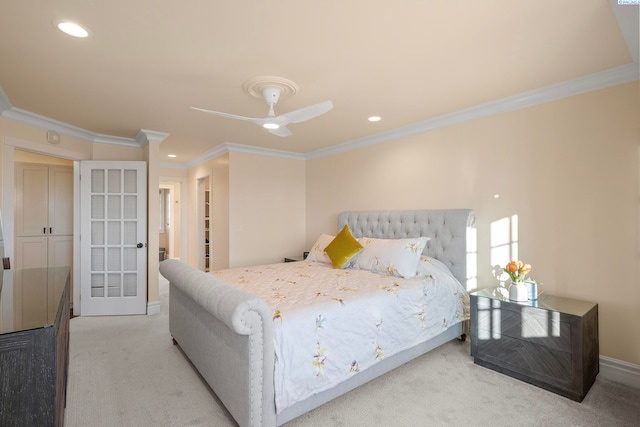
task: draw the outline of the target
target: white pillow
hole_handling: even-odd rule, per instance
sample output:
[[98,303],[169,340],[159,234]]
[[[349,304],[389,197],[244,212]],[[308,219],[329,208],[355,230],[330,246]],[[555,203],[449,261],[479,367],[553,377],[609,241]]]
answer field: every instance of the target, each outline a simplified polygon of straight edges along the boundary
[[323,233],[319,237],[315,243],[312,247],[306,259],[308,261],[325,263],[332,264],[332,261],[324,250],[333,240],[336,236],[328,235]]
[[379,273],[383,273],[408,278],[416,277],[419,260],[429,238],[427,237],[418,237],[420,238],[396,239],[386,239],[364,238],[358,239],[364,248],[354,262],[354,267]]
[[422,255],[420,258],[419,263],[417,269],[417,276],[424,276],[432,273],[430,272],[434,267],[443,271],[451,275],[452,274],[449,268],[441,261],[434,258]]

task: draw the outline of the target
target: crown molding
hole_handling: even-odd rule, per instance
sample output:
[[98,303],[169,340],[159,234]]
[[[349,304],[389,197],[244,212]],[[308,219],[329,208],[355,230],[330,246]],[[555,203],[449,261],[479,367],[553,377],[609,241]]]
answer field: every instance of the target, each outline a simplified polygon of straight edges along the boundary
[[95,143],[118,145],[141,148],[141,146],[135,139],[96,133],[46,117],[16,107],[12,107],[2,112],[2,117],[35,127],[47,130],[53,130],[59,133],[75,138]]
[[231,152],[236,152],[260,155],[273,157],[284,158],[295,160],[306,160],[306,156],[304,154],[298,153],[282,150],[261,148],[259,147],[243,145],[243,144],[230,143],[226,143],[227,148]]
[[[306,160],[306,156],[303,154],[282,150],[270,149],[234,143],[226,142],[185,163],[186,167],[190,168],[227,153],[235,152],[259,155],[272,157],[285,158],[297,160]],[[172,164],[174,168],[176,168],[176,164]]]
[[164,141],[169,135],[169,133],[167,133],[156,131],[144,129],[140,129],[136,136],[135,140],[139,145],[140,147],[144,147],[148,142],[160,143]]
[[196,157],[185,163],[187,169],[194,167],[198,165],[207,161],[225,154],[229,152],[227,145],[229,143],[223,143],[212,149],[207,151],[199,156]]
[[[580,94],[634,81],[640,79],[640,67],[637,62],[625,65],[568,81],[501,99],[422,121],[392,130],[303,154],[281,150],[270,149],[226,142],[183,164],[162,162],[161,167],[180,169],[187,169],[229,152],[236,152],[299,160],[309,160],[333,155],[454,125],[561,99]],[[134,139],[95,133],[11,106],[9,99],[0,86],[0,111],[2,117],[47,130],[54,130],[61,134],[96,143],[118,145],[141,148],[148,142],[161,142],[170,135],[166,133],[141,129]]]
[[308,153],[304,156],[308,160],[328,156],[418,134],[458,124],[549,102],[584,93],[638,80],[640,75],[640,68],[637,62],[629,64],[579,78],[501,99],[422,121],[399,128]]
[[12,105],[8,97],[2,88],[1,86],[0,89],[0,116],[2,116],[4,112],[4,111],[8,110],[12,108]]

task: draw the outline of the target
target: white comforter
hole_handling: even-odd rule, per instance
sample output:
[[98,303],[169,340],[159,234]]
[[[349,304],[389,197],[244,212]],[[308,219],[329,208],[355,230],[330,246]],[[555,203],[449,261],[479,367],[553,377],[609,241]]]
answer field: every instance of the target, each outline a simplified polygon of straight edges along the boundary
[[423,258],[420,269],[427,275],[411,279],[406,279],[359,270],[336,270],[329,265],[317,262],[284,263],[219,271],[212,273],[229,284],[240,287],[265,300],[273,311],[276,356],[274,377],[277,413],[317,392],[328,389],[389,356],[427,340],[468,317],[468,294],[446,268]]

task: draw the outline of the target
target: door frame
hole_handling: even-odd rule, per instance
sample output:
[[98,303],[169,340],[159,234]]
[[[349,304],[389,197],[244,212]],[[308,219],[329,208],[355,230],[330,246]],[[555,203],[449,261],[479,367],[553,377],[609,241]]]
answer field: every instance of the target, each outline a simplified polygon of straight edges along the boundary
[[180,229],[178,235],[178,230],[174,227],[172,227],[173,242],[172,247],[174,247],[176,239],[180,241],[180,255],[177,259],[187,262],[189,258],[188,231],[188,214],[189,202],[188,179],[179,177],[159,176],[160,188],[172,187],[172,190],[179,189],[179,199],[175,197],[175,191],[172,191],[173,203],[178,204],[178,208],[172,210],[175,220],[179,216]]
[[[198,269],[205,271],[206,260],[205,259],[205,236],[203,232],[205,224],[205,218],[208,213],[210,227],[209,230],[208,237],[210,244],[209,250],[212,254],[212,218],[211,214],[212,210],[212,201],[211,197],[212,181],[212,177],[210,173],[196,178],[197,186],[196,185],[197,192],[196,198],[197,202],[196,214],[197,218],[196,222],[197,250],[197,263]],[[205,211],[204,203],[205,199],[205,187],[208,182],[209,189],[209,212]],[[210,270],[213,271],[213,259],[211,256],[209,260]]]
[[[173,220],[174,224],[171,228],[171,243],[172,257],[188,263],[189,255],[189,231],[188,227],[189,207],[189,193],[187,185],[187,179],[183,178],[164,176],[160,176],[160,188],[171,188],[171,194],[173,206],[171,211],[173,214]],[[175,256],[175,247],[176,240],[180,240],[180,256]],[[174,226],[176,222],[181,225],[179,229]],[[175,195],[177,190],[178,196]]]
[[[80,277],[80,256],[80,224],[79,220],[80,207],[79,188],[80,184],[79,177],[79,161],[91,159],[89,155],[84,153],[53,146],[49,146],[15,137],[5,135],[4,139],[2,172],[3,176],[2,185],[2,209],[5,257],[15,258],[15,250],[14,246],[15,236],[14,202],[15,192],[15,170],[14,153],[16,149],[74,161],[74,192],[73,201],[74,205],[73,246],[73,279]],[[80,306],[80,288],[74,284],[73,289],[73,299],[74,315],[79,314]]]

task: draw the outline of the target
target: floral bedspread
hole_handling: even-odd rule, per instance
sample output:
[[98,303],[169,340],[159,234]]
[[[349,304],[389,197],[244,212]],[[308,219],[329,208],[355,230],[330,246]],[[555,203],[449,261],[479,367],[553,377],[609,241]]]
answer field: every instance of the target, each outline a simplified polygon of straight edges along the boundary
[[330,388],[385,358],[433,337],[467,317],[468,293],[449,272],[435,266],[427,270],[429,275],[408,279],[352,269],[336,270],[327,264],[303,261],[217,271],[212,273],[225,282],[244,289],[266,301],[273,311],[275,355],[275,370],[274,374],[276,406],[278,412],[314,394]]

